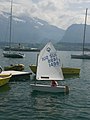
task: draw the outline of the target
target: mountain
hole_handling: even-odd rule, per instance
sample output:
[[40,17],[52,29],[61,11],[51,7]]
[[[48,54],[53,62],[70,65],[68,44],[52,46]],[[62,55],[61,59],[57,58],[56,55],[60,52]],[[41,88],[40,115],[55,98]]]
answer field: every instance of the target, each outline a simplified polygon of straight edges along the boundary
[[[12,42],[21,43],[46,43],[48,41],[52,41],[53,43],[57,43],[63,36],[65,32],[66,31],[55,26],[51,25],[44,21],[40,19],[36,18],[32,18],[25,15],[23,15],[19,17],[13,16],[12,25]],[[9,40],[9,17],[8,13],[3,12],[2,16],[1,14],[0,17],[0,28],[3,28],[1,29],[0,30],[0,42],[8,42]]]
[[[74,43],[82,43],[83,41],[84,29],[84,25],[82,24],[74,24],[69,27],[68,28],[65,33],[63,37],[60,41],[61,42]],[[85,39],[86,43],[90,43],[90,25],[87,25],[86,28],[86,41]]]

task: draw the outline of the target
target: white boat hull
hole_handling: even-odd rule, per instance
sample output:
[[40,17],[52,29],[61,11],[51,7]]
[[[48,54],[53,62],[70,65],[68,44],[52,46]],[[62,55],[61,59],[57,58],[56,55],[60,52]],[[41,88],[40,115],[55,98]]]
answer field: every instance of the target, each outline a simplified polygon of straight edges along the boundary
[[56,86],[54,87],[50,85],[46,85],[36,84],[31,84],[32,91],[38,91],[45,92],[58,93],[68,93],[69,91],[69,90],[68,86]]
[[89,54],[86,54],[82,55],[71,55],[71,58],[78,59],[90,59],[90,54],[88,55]]
[[25,55],[21,53],[9,52],[3,52],[4,57],[11,58],[24,58],[25,56]]

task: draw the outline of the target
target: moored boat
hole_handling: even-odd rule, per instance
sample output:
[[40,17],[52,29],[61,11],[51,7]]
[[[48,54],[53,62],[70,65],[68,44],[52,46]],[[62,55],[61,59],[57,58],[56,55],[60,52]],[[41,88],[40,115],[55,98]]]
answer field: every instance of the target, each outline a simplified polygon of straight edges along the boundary
[[[80,73],[80,68],[76,68],[66,67],[61,67],[64,77],[66,76],[73,75],[79,75]],[[35,65],[31,65],[29,66],[31,70],[34,74],[36,74],[37,66]]]
[[9,36],[9,51],[6,52],[6,51],[3,52],[3,56],[9,58],[24,58],[26,56],[24,54],[19,52],[19,54],[17,51],[17,53],[10,50],[12,43],[12,12],[13,0],[11,0],[10,14],[10,26],[9,33],[10,31]]
[[71,58],[78,59],[90,59],[90,54],[83,54],[79,55],[71,55]]
[[0,74],[0,87],[8,83],[10,79],[12,76],[11,74],[2,74],[4,75]]
[[10,52],[3,52],[4,57],[11,58],[24,58],[26,56],[22,53],[17,53],[9,51]]
[[14,64],[16,65],[11,64],[10,66],[5,66],[4,69],[5,71],[9,70],[22,71],[24,70],[24,65],[22,64]]
[[12,74],[12,76],[10,80],[11,81],[23,81],[30,80],[30,76],[32,73],[24,71],[17,71],[13,70],[9,70],[7,71],[3,71],[2,70],[1,75],[10,74]]
[[87,12],[88,8],[86,8],[85,20],[84,29],[83,44],[81,45],[83,45],[82,48],[82,54],[78,55],[80,54],[75,55],[71,55],[71,58],[76,59],[90,59],[90,54],[85,53],[86,50],[85,45],[86,33],[86,28],[87,16]]

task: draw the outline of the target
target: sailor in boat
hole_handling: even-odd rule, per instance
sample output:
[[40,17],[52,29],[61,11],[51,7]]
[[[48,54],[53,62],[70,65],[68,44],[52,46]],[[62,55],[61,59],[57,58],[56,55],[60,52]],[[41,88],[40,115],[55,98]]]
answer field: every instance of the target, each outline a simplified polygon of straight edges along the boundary
[[53,80],[51,82],[51,86],[53,87],[58,86],[58,85],[57,81]]

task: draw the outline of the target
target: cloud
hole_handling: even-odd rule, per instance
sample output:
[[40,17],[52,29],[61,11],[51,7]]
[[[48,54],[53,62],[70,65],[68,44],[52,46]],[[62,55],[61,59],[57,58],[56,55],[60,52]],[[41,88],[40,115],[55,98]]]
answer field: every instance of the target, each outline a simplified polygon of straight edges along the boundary
[[[17,15],[18,16],[22,14],[25,14],[32,17],[37,17],[48,22],[48,23],[64,29],[65,29],[72,24],[79,23],[84,23],[85,9],[88,7],[90,10],[90,0],[13,0],[13,14]],[[0,3],[0,11],[5,11],[9,12],[10,10],[10,1],[6,0],[1,0]],[[90,14],[88,9],[88,19],[87,23],[90,24]]]

